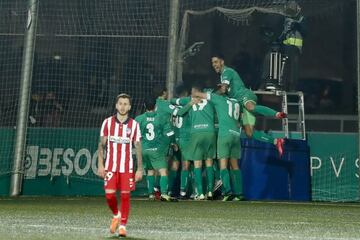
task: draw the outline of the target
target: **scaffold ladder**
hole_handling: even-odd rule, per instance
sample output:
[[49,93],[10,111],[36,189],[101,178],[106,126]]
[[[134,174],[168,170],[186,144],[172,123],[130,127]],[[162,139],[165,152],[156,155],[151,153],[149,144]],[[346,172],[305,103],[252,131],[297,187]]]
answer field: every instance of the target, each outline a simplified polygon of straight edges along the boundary
[[[288,114],[288,118],[282,119],[282,129],[284,132],[286,138],[289,138],[289,124],[296,124],[296,131],[300,132],[302,140],[306,139],[305,116],[304,101],[304,97],[303,92],[299,91],[297,92],[275,91],[253,91],[258,95],[273,95],[278,96],[282,98],[282,111]],[[295,112],[289,112],[290,108],[289,107],[297,109]]]

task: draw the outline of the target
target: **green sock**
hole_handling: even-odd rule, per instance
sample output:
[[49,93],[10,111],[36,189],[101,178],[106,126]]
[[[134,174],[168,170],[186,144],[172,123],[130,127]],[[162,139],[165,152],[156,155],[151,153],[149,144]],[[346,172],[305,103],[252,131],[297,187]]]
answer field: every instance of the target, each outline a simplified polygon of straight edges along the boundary
[[147,176],[147,182],[149,196],[151,194],[153,194],[154,190],[154,188],[155,176],[153,175],[151,176]]
[[185,192],[187,187],[189,176],[189,171],[187,170],[182,170],[181,173],[180,189],[180,191],[181,191]]
[[202,168],[194,168],[195,180],[197,190],[197,194],[199,195],[203,194],[202,179]]
[[214,187],[214,171],[213,166],[209,166],[211,167],[206,167],[207,177],[207,190],[208,192],[212,192]]
[[277,111],[274,110],[268,107],[260,105],[256,105],[254,110],[251,112],[255,113],[260,114],[264,116],[275,116],[277,112]]
[[191,188],[189,192],[190,192],[190,194],[196,193],[196,187],[195,178],[194,169],[193,167],[190,171],[190,177],[189,175],[190,184]]
[[168,176],[161,176],[160,179],[160,190],[161,194],[167,194],[168,188]]
[[234,193],[234,194],[238,196],[242,194],[242,183],[241,178],[242,180],[241,172],[238,168],[237,170],[232,170],[230,171],[232,178]]
[[274,140],[276,140],[271,136],[270,135],[260,131],[254,130],[252,138],[253,138],[260,141],[269,143],[274,144]]
[[158,175],[156,176],[155,177],[154,187],[158,188],[159,190],[160,188],[160,176]]
[[230,179],[229,173],[228,169],[221,169],[220,172],[221,179],[222,181],[225,194],[227,194],[231,192]]
[[213,167],[214,171],[214,176],[216,180],[220,179],[220,170],[217,162],[215,160],[214,163]]
[[172,192],[175,179],[176,179],[177,171],[173,170],[171,170],[170,169],[168,178],[169,180],[169,186],[168,190]]

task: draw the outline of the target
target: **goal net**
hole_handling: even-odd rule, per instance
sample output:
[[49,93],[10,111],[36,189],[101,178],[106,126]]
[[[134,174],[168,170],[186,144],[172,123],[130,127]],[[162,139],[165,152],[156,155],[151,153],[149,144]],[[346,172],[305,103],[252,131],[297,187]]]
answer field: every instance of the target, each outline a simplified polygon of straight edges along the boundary
[[[132,107],[131,116],[134,117],[142,111],[142,102],[151,92],[154,85],[165,84],[168,36],[168,16],[169,2],[160,0],[148,1],[132,0],[114,1],[65,0],[63,1],[38,1],[38,21],[36,33],[34,63],[32,71],[31,97],[29,113],[29,122],[26,143],[25,172],[25,180],[43,180],[45,184],[71,183],[73,181],[101,181],[96,175],[97,147],[102,120],[114,113],[114,100],[117,95],[124,92],[132,96]],[[0,137],[7,140],[0,148],[0,175],[9,176],[13,155],[17,108],[18,104],[24,35],[28,8],[26,1],[12,0],[5,0],[0,3],[0,90],[1,107]]]
[[0,181],[10,174],[12,168],[12,164],[14,131],[16,124],[16,107],[18,103],[21,67],[23,37],[22,32],[23,34],[24,23],[26,23],[26,17],[25,4],[21,1],[1,1],[0,4],[0,104],[0,138],[2,143],[0,146]]

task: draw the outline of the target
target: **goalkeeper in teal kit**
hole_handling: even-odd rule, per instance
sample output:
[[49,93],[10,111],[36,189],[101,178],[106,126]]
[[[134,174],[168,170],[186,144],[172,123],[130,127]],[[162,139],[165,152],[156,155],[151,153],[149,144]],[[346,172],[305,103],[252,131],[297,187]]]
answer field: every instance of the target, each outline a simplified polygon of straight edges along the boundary
[[257,97],[250,89],[246,88],[243,82],[237,72],[233,69],[229,67],[225,66],[224,57],[220,54],[214,54],[211,59],[212,67],[214,68],[215,72],[220,74],[220,79],[221,83],[219,85],[226,90],[228,96],[231,98],[237,99],[244,108],[243,112],[242,121],[246,135],[255,139],[273,144],[275,145],[281,157],[283,150],[284,139],[279,138],[275,139],[269,135],[265,133],[258,131],[254,130],[254,127],[256,120],[254,113],[260,114],[266,116],[271,116],[280,119],[288,117],[284,112],[278,112],[272,109],[265,106],[257,105]]

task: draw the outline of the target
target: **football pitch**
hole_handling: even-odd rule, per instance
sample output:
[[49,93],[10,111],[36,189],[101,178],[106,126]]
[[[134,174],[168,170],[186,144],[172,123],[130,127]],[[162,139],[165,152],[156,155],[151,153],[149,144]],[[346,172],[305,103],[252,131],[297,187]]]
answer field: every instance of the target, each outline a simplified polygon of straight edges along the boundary
[[[300,203],[278,202],[252,202],[248,201],[238,202],[203,201],[184,201],[173,203],[148,201],[144,199],[136,199],[131,202],[132,207],[127,228],[128,234],[127,239],[228,239],[323,239],[360,239],[360,204],[356,203]],[[19,198],[0,198],[0,239],[49,239],[53,240],[62,239],[118,239],[107,231],[111,218],[110,210],[106,207],[105,199],[101,197],[76,197],[72,198],[56,197],[21,197]]]

